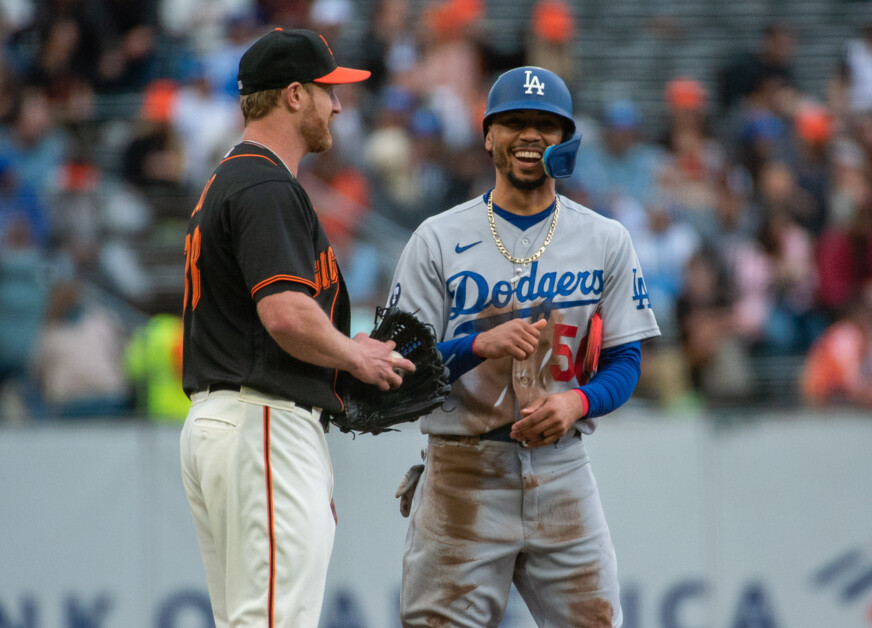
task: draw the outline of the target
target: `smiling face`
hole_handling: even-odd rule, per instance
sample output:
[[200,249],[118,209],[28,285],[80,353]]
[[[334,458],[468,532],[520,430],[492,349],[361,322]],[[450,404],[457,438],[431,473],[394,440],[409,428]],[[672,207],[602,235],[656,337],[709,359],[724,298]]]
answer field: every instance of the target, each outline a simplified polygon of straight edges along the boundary
[[547,147],[561,142],[564,136],[564,125],[560,116],[537,110],[516,110],[495,115],[486,134],[485,147],[492,154],[498,177],[506,179],[511,186],[521,190],[533,190],[542,186],[547,179],[542,158]]

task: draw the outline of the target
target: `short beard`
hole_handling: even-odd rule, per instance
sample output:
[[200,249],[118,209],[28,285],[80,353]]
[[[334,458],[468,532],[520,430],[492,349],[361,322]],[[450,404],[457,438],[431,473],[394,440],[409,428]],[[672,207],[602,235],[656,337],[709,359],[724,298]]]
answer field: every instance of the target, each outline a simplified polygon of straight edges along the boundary
[[509,171],[506,175],[508,182],[517,189],[524,191],[530,191],[535,190],[543,186],[547,179],[547,175],[544,174],[537,179],[529,180],[522,180],[515,176],[513,172]]
[[303,113],[301,129],[301,133],[310,153],[324,153],[332,147],[332,136],[329,130],[328,123],[320,118],[315,108],[314,103],[310,100],[306,109]]

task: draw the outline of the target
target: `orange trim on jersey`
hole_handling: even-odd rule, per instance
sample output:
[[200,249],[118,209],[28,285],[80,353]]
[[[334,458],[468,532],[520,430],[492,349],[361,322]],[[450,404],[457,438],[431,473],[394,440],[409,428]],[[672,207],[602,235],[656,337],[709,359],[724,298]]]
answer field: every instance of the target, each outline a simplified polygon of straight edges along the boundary
[[242,154],[240,155],[236,155],[228,157],[221,161],[219,165],[224,163],[232,159],[244,157],[257,157],[265,159],[277,167],[277,163],[268,157],[262,155],[252,154]]
[[206,196],[211,186],[216,178],[217,174],[213,174],[212,176],[204,188],[198,201],[191,215],[192,218],[197,212],[201,210]]
[[269,546],[269,570],[267,610],[268,624],[270,628],[274,626],[275,584],[275,537],[273,503],[272,476],[270,450],[270,406],[264,406],[263,411],[264,467],[265,471],[267,522]]
[[264,280],[254,286],[251,291],[251,295],[253,296],[260,290],[270,284],[280,281],[290,281],[300,283],[309,287],[316,291],[316,295],[320,290],[316,284],[304,278],[290,275],[277,275]]
[[[206,196],[217,175],[218,174],[213,174],[203,190],[197,204],[191,214],[191,218],[199,211],[201,210]],[[267,160],[276,167],[277,165],[273,160],[266,156],[254,154],[243,154],[241,155],[237,155],[223,159],[220,163],[223,163],[231,159],[234,159],[240,157],[259,157]]]

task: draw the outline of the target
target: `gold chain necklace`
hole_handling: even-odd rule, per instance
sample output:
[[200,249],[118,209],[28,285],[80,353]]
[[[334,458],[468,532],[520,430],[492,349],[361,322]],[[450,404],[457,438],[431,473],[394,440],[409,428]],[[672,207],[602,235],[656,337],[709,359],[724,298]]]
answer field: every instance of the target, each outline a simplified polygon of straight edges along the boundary
[[523,265],[531,263],[539,258],[550,243],[556,227],[560,206],[559,196],[555,195],[555,206],[551,223],[548,232],[542,245],[538,251],[532,256],[525,258],[517,258],[512,256],[506,248],[498,234],[495,222],[492,199],[493,193],[492,189],[488,195],[487,204],[487,212],[491,233],[498,249],[509,261],[515,264]]

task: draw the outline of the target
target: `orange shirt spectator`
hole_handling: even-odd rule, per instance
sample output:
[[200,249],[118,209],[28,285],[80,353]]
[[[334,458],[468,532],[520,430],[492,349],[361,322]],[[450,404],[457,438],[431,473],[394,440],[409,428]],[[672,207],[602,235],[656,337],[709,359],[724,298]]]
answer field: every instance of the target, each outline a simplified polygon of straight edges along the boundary
[[802,392],[806,400],[812,405],[845,404],[872,407],[872,284],[868,284],[862,301],[855,305],[844,318],[833,323],[813,345],[806,360],[801,379]]

